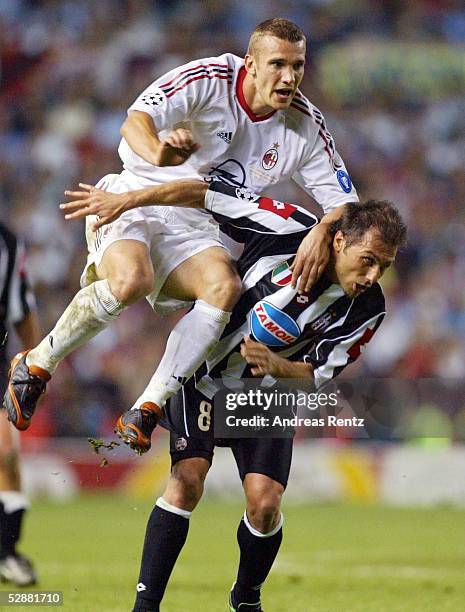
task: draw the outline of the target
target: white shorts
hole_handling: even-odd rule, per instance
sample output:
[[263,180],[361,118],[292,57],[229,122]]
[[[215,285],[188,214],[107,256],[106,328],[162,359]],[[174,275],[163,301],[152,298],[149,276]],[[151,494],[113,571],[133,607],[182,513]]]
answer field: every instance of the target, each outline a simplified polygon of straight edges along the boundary
[[[86,218],[86,235],[88,254],[86,265],[81,277],[81,288],[97,280],[96,268],[100,263],[106,249],[115,242],[126,239],[137,240],[147,245],[149,249],[155,273],[154,289],[146,298],[154,310],[162,315],[187,306],[188,302],[171,299],[160,292],[169,274],[178,266],[190,257],[210,247],[224,247],[218,236],[218,226],[209,215],[195,210],[164,206],[151,206],[131,210],[122,214],[120,218],[94,232],[91,228],[96,219],[95,215]],[[119,174],[110,174],[105,176],[97,183],[97,187],[113,193],[120,193],[144,188],[154,184],[140,179],[126,170]]]

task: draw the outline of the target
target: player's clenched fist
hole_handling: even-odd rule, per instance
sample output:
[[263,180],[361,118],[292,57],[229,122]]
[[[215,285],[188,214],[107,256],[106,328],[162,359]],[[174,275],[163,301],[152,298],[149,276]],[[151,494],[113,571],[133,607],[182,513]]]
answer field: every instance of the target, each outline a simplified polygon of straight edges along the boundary
[[199,149],[199,145],[194,142],[193,135],[189,129],[179,128],[172,131],[164,140],[160,140],[157,150],[155,165],[162,166],[173,166],[180,165],[186,161],[189,157]]

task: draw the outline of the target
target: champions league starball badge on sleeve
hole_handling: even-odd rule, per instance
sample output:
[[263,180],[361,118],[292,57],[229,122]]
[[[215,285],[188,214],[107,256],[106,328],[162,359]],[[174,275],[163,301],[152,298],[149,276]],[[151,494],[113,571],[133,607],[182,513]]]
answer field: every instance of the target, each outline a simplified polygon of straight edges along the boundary
[[338,170],[336,174],[337,179],[342,189],[345,193],[349,193],[352,189],[352,183],[348,173],[342,170]]

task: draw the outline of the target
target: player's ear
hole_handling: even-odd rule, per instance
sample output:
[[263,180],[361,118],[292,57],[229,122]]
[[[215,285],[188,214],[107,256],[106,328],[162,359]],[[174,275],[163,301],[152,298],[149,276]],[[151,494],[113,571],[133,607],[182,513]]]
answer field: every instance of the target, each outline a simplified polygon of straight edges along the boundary
[[345,244],[345,239],[343,234],[341,230],[337,230],[334,236],[333,241],[333,247],[336,253],[339,253],[343,251]]
[[248,73],[254,76],[256,75],[256,71],[255,60],[254,56],[248,53],[245,57],[245,67]]

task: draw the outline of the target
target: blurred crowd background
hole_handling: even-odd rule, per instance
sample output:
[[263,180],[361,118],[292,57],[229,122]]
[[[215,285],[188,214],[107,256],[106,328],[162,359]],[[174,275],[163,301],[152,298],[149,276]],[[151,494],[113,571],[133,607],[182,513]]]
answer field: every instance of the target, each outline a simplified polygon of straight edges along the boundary
[[[461,0],[298,0],[257,0],[245,3],[239,0],[133,0],[0,0],[0,218],[25,238],[29,252],[28,269],[35,288],[44,333],[51,328],[76,291],[86,254],[82,222],[65,222],[58,208],[64,189],[76,186],[79,181],[94,183],[104,174],[122,169],[117,153],[119,128],[132,101],[157,76],[188,61],[229,51],[243,56],[254,25],[272,16],[284,16],[298,23],[308,36],[308,64],[302,90],[322,111],[362,199],[372,197],[390,199],[399,206],[409,225],[409,242],[384,282],[389,313],[382,328],[349,375],[407,378],[439,377],[457,385],[465,380],[465,184],[463,167],[465,147],[465,8]],[[117,415],[132,405],[160,359],[173,318],[161,319],[143,302],[128,309],[116,324],[66,360],[57,372],[30,431],[32,435],[108,435]],[[448,438],[464,439],[465,389],[456,386],[453,394],[434,398],[433,405],[423,406],[438,418]],[[286,198],[313,205],[297,188],[286,186]],[[280,198],[281,191],[266,194]]]

